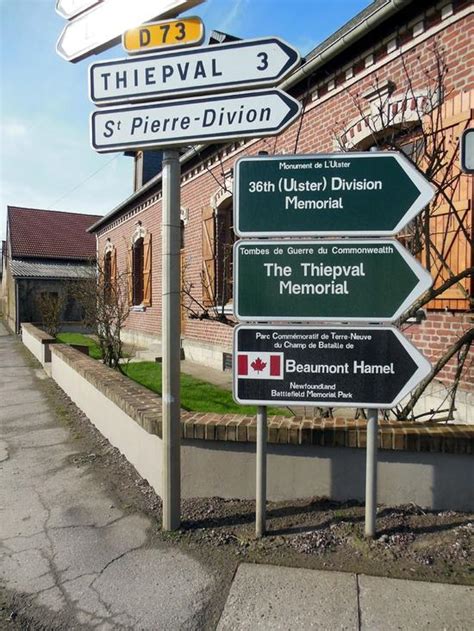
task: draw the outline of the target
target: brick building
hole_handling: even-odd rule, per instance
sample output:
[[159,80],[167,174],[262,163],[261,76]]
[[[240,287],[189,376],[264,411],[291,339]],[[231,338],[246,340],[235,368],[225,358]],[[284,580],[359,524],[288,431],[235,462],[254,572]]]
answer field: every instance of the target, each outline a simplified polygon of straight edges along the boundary
[[[438,197],[427,224],[430,234],[430,252],[424,244],[417,252],[440,286],[448,277],[472,265],[473,177],[460,174],[457,148],[459,133],[471,125],[474,108],[474,9],[469,1],[377,0],[316,48],[280,87],[303,102],[303,116],[277,137],[189,147],[182,156],[181,204],[182,208],[182,284],[188,295],[182,310],[182,342],[186,357],[221,369],[231,353],[232,327],[208,317],[232,318],[232,261],[228,254],[235,237],[232,231],[233,169],[236,158],[264,151],[270,154],[319,153],[347,150],[367,150],[376,143],[382,145],[387,134],[403,133],[402,149],[411,156],[426,139],[426,124],[437,119],[436,135],[442,146],[444,165],[437,177],[456,174],[450,181],[450,203]],[[89,228],[97,236],[99,257],[113,257],[117,269],[128,270],[131,310],[125,330],[126,339],[148,344],[161,338],[161,173],[144,182],[141,176],[147,152],[135,154],[135,193]],[[432,361],[436,360],[454,339],[471,326],[470,301],[473,278],[465,277],[427,305],[427,320],[405,330]],[[447,66],[441,85],[432,84],[437,54]],[[455,364],[451,361],[440,376],[448,382],[454,378]],[[463,387],[473,386],[472,368],[464,372]],[[408,231],[403,237],[407,242],[415,236]],[[389,119],[384,121],[381,104]]]
[[39,299],[48,294],[64,303],[62,314],[63,322],[80,322],[82,314],[75,300],[68,292],[69,283],[89,276],[91,272],[91,262],[95,260],[95,239],[85,231],[92,221],[98,220],[101,216],[8,206],[7,213],[7,227],[2,259],[3,276],[0,295],[3,315],[11,330],[19,333],[21,322],[41,322]]

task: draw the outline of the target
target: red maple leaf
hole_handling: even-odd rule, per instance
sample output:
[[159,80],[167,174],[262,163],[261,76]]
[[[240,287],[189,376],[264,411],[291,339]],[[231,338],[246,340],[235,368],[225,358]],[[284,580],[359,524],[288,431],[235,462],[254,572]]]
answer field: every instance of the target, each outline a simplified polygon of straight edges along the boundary
[[263,371],[267,364],[264,362],[259,358],[258,358],[253,362],[251,364],[252,369],[257,372]]

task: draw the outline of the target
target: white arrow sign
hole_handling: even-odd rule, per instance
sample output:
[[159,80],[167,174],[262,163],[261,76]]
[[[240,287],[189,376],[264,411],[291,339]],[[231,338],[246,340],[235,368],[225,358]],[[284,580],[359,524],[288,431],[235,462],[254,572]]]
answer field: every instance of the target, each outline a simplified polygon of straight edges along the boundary
[[117,0],[107,0],[96,5],[67,24],[60,35],[56,47],[58,54],[68,61],[76,62],[93,53],[109,47],[119,40],[122,34],[129,29],[139,26],[145,22],[160,17],[170,17],[178,14],[205,1],[206,0],[135,0],[131,1]]
[[187,143],[236,139],[246,137],[259,137],[273,135],[284,129],[294,121],[300,113],[302,107],[298,101],[281,91],[275,89],[255,92],[238,92],[233,94],[171,101],[158,105],[146,105],[99,110],[91,115],[91,142],[94,149],[100,152],[109,152],[150,147],[163,147],[180,146]]
[[56,5],[56,10],[63,18],[67,19],[71,19],[88,9],[102,1],[103,0],[57,0]]
[[91,65],[89,75],[90,99],[97,104],[126,101],[139,101],[154,100],[158,97],[196,94],[252,87],[273,86],[288,75],[300,61],[299,52],[285,42],[275,37],[268,38],[240,41],[191,50],[145,56],[139,58],[112,60]]

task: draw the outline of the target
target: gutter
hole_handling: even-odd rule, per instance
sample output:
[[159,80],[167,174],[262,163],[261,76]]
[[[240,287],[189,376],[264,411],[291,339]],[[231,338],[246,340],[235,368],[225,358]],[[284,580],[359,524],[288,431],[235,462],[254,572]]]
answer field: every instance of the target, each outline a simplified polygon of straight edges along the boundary
[[[386,3],[376,8],[362,21],[307,61],[295,72],[276,87],[287,90],[309,76],[317,69],[322,66],[381,23],[415,0],[386,0]],[[111,219],[123,209],[161,181],[163,175],[159,173],[142,187],[117,206],[106,215],[87,229],[87,233],[92,233]],[[184,164],[193,157],[208,146],[203,144],[191,149],[180,157],[180,163]]]

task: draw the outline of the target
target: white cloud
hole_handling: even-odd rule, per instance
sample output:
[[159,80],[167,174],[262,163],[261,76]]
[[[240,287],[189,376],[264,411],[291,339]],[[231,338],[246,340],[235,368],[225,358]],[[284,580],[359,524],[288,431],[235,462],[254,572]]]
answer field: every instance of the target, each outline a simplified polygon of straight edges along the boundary
[[27,128],[21,121],[9,120],[1,123],[1,134],[9,138],[13,138],[13,139],[25,137],[27,134]]
[[245,17],[246,9],[248,9],[249,4],[249,0],[237,0],[233,3],[232,8],[225,18],[221,21],[218,28],[221,30],[226,32],[235,30],[240,22]]

